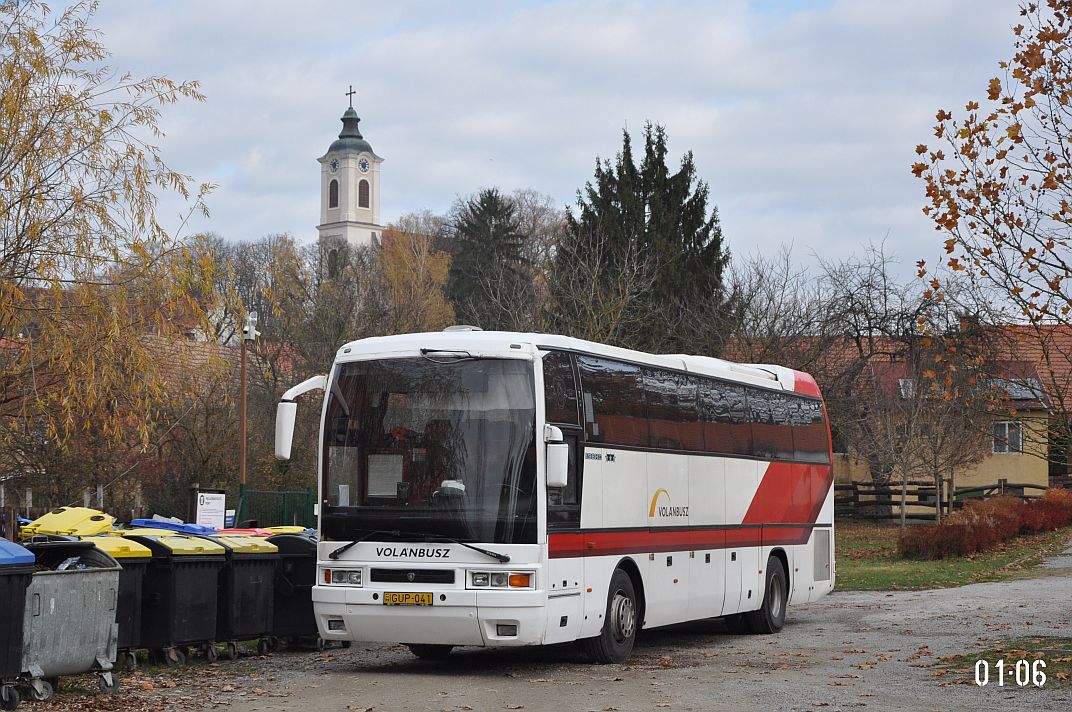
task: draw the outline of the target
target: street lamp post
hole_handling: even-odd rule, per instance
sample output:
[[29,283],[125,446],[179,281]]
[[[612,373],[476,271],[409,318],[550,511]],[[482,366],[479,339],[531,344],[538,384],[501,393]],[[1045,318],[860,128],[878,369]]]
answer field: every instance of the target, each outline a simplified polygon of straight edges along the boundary
[[247,482],[247,389],[248,385],[247,378],[247,342],[253,342],[259,334],[255,329],[258,317],[255,311],[247,315],[246,323],[243,329],[241,344],[240,378],[241,382],[240,397],[240,485],[245,486]]

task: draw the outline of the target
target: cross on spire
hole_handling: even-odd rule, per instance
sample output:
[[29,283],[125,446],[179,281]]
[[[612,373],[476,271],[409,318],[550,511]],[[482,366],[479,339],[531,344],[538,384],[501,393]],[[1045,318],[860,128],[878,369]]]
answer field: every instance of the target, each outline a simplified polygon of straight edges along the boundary
[[353,108],[352,97],[357,93],[353,89],[352,85],[349,85],[349,90],[346,94],[349,98],[349,104],[350,108]]

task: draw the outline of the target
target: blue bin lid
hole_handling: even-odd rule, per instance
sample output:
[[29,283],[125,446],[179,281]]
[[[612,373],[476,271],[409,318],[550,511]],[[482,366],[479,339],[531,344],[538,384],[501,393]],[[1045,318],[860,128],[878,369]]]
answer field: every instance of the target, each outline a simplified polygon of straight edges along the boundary
[[172,531],[188,534],[200,535],[205,534],[215,534],[217,530],[210,526],[191,523],[177,523],[166,521],[150,519],[131,519],[131,527],[138,527],[162,529]]
[[21,546],[5,539],[0,539],[0,567],[11,565],[23,565],[35,563],[35,557],[33,553]]

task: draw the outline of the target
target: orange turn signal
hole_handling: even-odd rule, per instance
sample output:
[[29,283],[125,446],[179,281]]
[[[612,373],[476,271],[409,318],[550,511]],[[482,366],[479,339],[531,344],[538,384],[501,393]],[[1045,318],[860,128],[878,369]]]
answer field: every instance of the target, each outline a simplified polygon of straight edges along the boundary
[[331,579],[332,575],[330,569],[323,569],[324,579],[324,584],[331,584]]
[[509,587],[521,587],[526,588],[530,586],[531,574],[526,573],[520,574],[515,573],[509,576]]

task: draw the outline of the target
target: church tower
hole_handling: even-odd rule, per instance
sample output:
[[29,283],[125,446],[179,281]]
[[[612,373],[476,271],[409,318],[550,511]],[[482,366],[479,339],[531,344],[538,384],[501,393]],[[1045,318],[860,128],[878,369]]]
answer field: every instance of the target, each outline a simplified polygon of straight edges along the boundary
[[383,159],[374,153],[370,144],[363,137],[358,128],[359,118],[352,105],[353,90],[351,86],[351,104],[342,117],[343,128],[338,137],[329,147],[327,153],[317,160],[321,165],[321,218],[317,227],[321,242],[346,241],[352,247],[366,246],[378,241],[383,228],[380,224],[380,169]]

